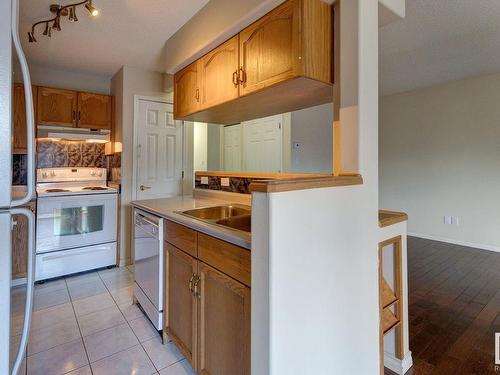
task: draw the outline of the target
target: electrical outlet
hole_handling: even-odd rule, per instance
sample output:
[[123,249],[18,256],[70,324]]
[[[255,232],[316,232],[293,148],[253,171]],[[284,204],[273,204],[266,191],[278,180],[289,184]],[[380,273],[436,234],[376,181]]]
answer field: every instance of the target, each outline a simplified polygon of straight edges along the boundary
[[208,176],[202,176],[201,179],[201,184],[203,185],[207,185],[209,184],[209,180]]
[[221,186],[228,187],[230,186],[230,179],[228,178],[221,178]]

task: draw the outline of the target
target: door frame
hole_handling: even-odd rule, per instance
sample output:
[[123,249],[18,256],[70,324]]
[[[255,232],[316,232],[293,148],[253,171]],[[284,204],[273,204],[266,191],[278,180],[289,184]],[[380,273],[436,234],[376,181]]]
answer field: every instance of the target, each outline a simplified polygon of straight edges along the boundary
[[[159,96],[154,96],[140,95],[134,94],[134,104],[133,127],[133,146],[132,155],[133,159],[132,182],[132,200],[137,200],[137,159],[138,155],[137,153],[138,139],[139,117],[138,119],[139,109],[139,101],[147,101],[174,105],[172,100]],[[181,121],[182,133],[183,138],[181,143],[182,145],[182,172],[186,171],[185,170],[185,130],[186,132],[184,121]],[[181,196],[184,192],[184,174],[182,178],[181,189]]]

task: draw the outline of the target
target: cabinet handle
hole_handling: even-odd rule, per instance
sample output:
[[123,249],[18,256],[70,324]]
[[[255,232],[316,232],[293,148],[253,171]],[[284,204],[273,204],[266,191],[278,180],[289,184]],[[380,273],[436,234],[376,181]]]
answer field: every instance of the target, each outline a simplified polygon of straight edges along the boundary
[[193,285],[193,281],[196,275],[194,274],[193,274],[190,279],[189,284],[189,290],[190,290],[192,294],[194,294]]
[[240,67],[239,70],[239,74],[238,78],[240,83],[242,84],[246,82],[246,75],[244,69],[243,71],[243,67]]
[[234,87],[238,86],[239,82],[238,74],[238,70],[234,71],[236,72],[233,72],[232,80],[234,85],[236,86]]
[[197,88],[195,92],[195,97],[198,102],[199,100],[199,89]]
[[73,123],[76,119],[76,112],[74,109],[72,112],[72,115]]
[[81,113],[82,112],[78,111],[78,117],[77,115],[78,123],[80,121],[81,117]]
[[194,282],[194,294],[193,294],[196,298],[200,299],[201,298],[201,294],[198,291],[198,285],[201,279],[199,275],[195,275]]

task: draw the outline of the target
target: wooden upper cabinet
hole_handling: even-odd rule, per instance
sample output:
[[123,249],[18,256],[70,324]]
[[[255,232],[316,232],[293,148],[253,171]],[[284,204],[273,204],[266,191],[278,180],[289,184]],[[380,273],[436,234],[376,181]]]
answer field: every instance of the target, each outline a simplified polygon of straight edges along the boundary
[[197,310],[197,299],[193,292],[194,278],[197,272],[197,260],[180,250],[166,242],[165,273],[165,278],[166,291],[165,305],[166,315],[165,328],[168,335],[176,344],[186,358],[195,366],[196,353],[197,347],[196,342]]
[[207,108],[237,98],[239,93],[238,70],[239,66],[238,64],[239,58],[238,54],[239,48],[239,37],[235,36],[200,59],[200,65],[199,65],[201,81],[200,88],[200,101],[201,109]]
[[107,95],[94,94],[92,93],[78,92],[78,127],[97,129],[111,129],[112,119],[112,97]]
[[200,89],[199,84],[200,80],[199,75],[199,61],[196,61],[189,65],[174,75],[174,117],[177,118],[196,112],[200,109]]
[[251,310],[250,297],[251,293],[249,288],[204,263],[200,262],[199,267],[200,280],[199,285],[199,312],[198,335],[198,373],[209,375],[250,375],[250,316]]
[[37,125],[45,125],[71,127],[76,126],[77,122],[76,116],[78,95],[76,91],[43,87],[39,87],[38,90],[37,117]]
[[300,70],[300,9],[300,0],[289,0],[244,30],[240,34],[240,62],[242,70],[240,74],[241,85],[240,90],[240,95],[245,95],[252,92],[257,91],[281,81],[283,81],[298,75]]
[[[26,105],[24,87],[23,83],[15,83],[13,87],[13,116],[14,120],[13,129],[13,153],[18,154],[25,154],[27,151],[27,138]],[[36,117],[37,86],[32,86],[33,104],[35,112],[35,121]]]

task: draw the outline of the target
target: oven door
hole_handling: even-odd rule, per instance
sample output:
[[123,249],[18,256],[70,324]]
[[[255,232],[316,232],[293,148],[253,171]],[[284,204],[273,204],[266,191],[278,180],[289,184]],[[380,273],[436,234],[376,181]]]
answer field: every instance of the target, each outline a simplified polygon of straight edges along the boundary
[[38,199],[37,214],[36,253],[42,253],[116,241],[117,231],[117,194],[97,194],[95,195],[63,196],[55,197],[43,197]]

